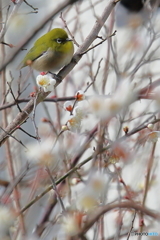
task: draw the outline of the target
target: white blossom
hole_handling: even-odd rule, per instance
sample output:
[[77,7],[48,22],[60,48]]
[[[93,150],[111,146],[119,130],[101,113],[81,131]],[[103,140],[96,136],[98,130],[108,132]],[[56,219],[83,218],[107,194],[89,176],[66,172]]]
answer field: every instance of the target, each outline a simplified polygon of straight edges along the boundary
[[15,218],[15,216],[13,212],[8,208],[4,206],[0,206],[0,239],[8,234],[9,230],[9,228],[13,225]]
[[159,137],[160,137],[160,131],[152,131],[152,132],[148,134],[147,139],[148,142],[157,142]]
[[136,90],[135,92],[133,86],[129,81],[125,80],[123,80],[119,85],[117,88],[117,89],[113,95],[107,97],[103,95],[98,95],[93,97],[89,100],[90,104],[90,108],[91,112],[97,116],[99,118],[103,120],[114,116],[115,115],[125,107],[126,107],[136,100],[137,96]]
[[76,235],[79,231],[80,229],[78,222],[75,215],[73,214],[69,214],[63,218],[63,227],[67,235],[72,236]]
[[88,189],[84,189],[86,190],[78,197],[78,203],[77,201],[78,207],[79,209],[83,211],[88,212],[89,210],[89,212],[94,210],[98,205],[97,196],[96,197],[88,186]]
[[67,122],[67,125],[69,129],[70,130],[74,132],[78,132],[77,131],[79,132],[81,127],[81,123],[86,113],[85,112],[83,108],[78,106],[76,107],[75,108],[73,112],[73,115],[70,116]]
[[53,91],[54,87],[55,83],[56,85],[56,80],[54,79],[49,75],[38,75],[36,79],[37,84],[38,86],[43,88],[45,92],[52,91]]
[[52,169],[55,169],[59,164],[63,158],[63,151],[58,141],[54,147],[54,141],[56,141],[52,139],[48,139],[46,140],[42,140],[42,142],[38,143],[31,143],[27,146],[28,150],[27,155],[28,156],[30,161],[43,167],[44,166],[46,166]]

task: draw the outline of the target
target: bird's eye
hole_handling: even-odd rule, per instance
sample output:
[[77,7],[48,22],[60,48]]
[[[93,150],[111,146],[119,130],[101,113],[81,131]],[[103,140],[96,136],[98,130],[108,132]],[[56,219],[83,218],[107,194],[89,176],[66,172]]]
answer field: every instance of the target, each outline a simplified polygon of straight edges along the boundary
[[60,43],[58,44],[62,43],[62,39],[59,39],[58,37],[57,42],[58,43]]

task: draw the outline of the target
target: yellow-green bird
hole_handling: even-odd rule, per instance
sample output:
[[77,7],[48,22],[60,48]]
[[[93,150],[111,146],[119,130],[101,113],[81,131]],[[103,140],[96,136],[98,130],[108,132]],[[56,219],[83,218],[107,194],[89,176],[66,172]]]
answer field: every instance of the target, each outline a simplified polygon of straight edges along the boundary
[[68,38],[66,31],[60,28],[55,28],[38,39],[34,44],[34,45],[28,52],[24,58],[20,66],[20,68],[22,68],[29,65],[30,66],[34,69],[41,72],[55,72],[59,70],[64,66],[70,63],[71,60],[74,52],[74,46],[72,40]]

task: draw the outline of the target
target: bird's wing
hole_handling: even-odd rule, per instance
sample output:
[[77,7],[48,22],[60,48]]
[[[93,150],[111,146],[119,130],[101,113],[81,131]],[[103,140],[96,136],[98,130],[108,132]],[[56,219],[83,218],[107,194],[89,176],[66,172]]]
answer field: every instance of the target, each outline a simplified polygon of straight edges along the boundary
[[48,46],[47,48],[46,43],[42,43],[41,45],[34,45],[34,47],[32,47],[26,55],[24,59],[23,60],[22,65],[21,63],[21,68],[25,67],[26,66],[30,64],[26,63],[30,61],[32,62],[34,61],[44,54],[48,49]]

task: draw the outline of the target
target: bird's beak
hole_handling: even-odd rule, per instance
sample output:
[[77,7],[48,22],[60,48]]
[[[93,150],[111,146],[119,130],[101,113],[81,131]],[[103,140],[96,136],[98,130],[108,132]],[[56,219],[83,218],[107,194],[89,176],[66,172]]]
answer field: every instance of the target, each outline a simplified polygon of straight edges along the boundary
[[71,39],[67,38],[66,41],[74,41]]

